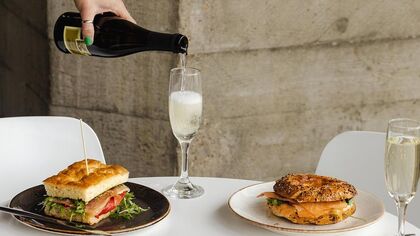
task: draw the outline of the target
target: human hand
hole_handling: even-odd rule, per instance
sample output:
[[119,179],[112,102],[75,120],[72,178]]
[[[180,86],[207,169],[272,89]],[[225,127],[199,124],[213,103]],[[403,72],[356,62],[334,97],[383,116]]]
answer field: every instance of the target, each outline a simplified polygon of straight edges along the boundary
[[95,15],[105,12],[112,12],[118,16],[126,20],[136,23],[136,22],[131,16],[127,10],[122,0],[74,0],[75,4],[77,8],[80,12],[82,20],[83,20],[82,25],[82,33],[84,38],[85,44],[89,46],[93,44],[94,36],[94,31],[93,22]]

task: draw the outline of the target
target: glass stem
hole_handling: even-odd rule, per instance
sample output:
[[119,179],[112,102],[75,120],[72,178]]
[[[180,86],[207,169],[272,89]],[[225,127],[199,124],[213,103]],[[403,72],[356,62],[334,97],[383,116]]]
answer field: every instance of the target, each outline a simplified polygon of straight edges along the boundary
[[190,182],[189,181],[188,176],[188,154],[190,143],[191,142],[182,141],[180,142],[182,157],[182,167],[180,176],[181,182],[186,183]]
[[404,223],[405,225],[405,220],[407,205],[407,203],[403,202],[397,202],[398,220],[398,236],[404,236],[405,234]]

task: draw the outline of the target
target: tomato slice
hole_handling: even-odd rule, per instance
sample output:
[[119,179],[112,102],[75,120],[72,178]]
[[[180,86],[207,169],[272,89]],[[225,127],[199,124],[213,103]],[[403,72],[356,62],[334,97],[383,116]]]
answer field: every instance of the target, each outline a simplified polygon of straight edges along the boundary
[[110,198],[110,199],[103,209],[99,214],[94,217],[98,218],[100,216],[109,212],[116,208],[116,206],[118,206],[124,197],[127,192],[124,192],[120,194]]

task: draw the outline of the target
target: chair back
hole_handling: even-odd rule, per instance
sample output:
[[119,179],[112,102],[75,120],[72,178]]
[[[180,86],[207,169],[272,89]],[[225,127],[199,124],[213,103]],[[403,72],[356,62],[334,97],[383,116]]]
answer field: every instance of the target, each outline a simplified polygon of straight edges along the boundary
[[[386,189],[384,166],[384,162],[386,135],[385,133],[364,131],[350,131],[339,134],[335,137],[327,144],[322,153],[316,170],[316,174],[333,176],[346,181],[352,184],[357,188],[374,194],[384,202],[385,208],[388,212],[396,214],[396,207],[394,202],[390,197]],[[420,227],[420,195],[412,200],[408,207],[408,221]]]
[[[1,185],[0,198],[0,202],[8,201],[18,193],[30,187],[41,184],[44,179],[57,173],[71,164],[84,158],[83,145],[81,135],[80,120],[67,117],[41,116],[39,117],[24,117],[0,118],[0,181]],[[87,157],[105,162],[101,146],[97,136],[93,130],[87,124],[83,122],[83,130],[86,147]]]

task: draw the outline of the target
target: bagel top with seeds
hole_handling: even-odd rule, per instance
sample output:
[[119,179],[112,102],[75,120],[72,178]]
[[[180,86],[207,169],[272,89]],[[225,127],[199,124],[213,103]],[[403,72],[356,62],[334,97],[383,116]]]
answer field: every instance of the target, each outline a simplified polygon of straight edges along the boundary
[[344,200],[353,198],[357,193],[355,187],[347,182],[330,177],[311,174],[289,174],[276,181],[276,182],[273,188],[276,194],[283,197],[299,203],[308,202],[328,202]]

